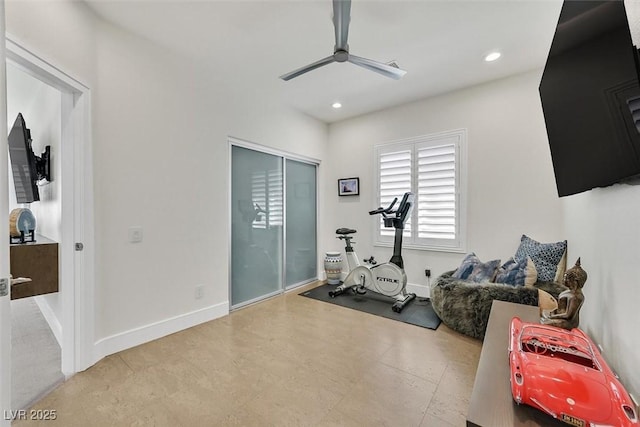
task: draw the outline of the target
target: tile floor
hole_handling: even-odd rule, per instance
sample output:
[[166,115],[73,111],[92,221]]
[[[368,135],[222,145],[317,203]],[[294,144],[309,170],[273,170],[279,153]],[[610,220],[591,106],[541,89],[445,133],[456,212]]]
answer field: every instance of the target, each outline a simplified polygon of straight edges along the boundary
[[41,425],[46,426],[227,426],[463,426],[481,349],[481,342],[461,335],[442,325],[433,331],[299,296],[299,290],[234,312],[230,315],[108,357],[86,371],[75,375],[35,405],[33,410],[55,410],[57,419],[53,421],[16,421],[13,426]]

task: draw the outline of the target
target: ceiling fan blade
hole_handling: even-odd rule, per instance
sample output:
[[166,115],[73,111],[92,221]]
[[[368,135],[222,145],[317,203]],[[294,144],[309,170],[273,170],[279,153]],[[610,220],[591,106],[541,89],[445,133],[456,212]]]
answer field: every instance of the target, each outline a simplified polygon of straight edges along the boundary
[[350,16],[351,0],[333,0],[333,20],[335,32],[335,51],[341,50],[348,51],[348,33],[350,21]]
[[404,70],[382,63],[368,59],[349,54],[348,61],[354,64],[378,73],[384,76],[398,80],[403,77],[407,73]]
[[281,80],[287,81],[308,72],[328,64],[335,62],[334,56],[332,55],[322,59],[311,64],[307,65],[289,73],[280,76]]

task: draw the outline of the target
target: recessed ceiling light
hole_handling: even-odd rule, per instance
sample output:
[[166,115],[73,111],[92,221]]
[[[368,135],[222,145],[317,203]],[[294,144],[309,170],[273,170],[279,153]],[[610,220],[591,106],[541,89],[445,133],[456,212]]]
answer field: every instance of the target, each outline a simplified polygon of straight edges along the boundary
[[488,54],[487,54],[484,59],[487,62],[491,62],[496,60],[500,58],[501,57],[501,53],[499,52],[492,52]]
[[332,106],[334,109],[338,109],[342,107],[342,104],[340,102],[336,102],[332,104]]

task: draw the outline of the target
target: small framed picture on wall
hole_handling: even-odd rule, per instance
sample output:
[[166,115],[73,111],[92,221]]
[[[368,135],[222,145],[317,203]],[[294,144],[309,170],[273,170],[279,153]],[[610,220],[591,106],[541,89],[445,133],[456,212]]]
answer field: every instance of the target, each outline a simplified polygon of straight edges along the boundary
[[338,196],[350,196],[359,195],[359,180],[358,176],[353,178],[344,178],[338,180]]

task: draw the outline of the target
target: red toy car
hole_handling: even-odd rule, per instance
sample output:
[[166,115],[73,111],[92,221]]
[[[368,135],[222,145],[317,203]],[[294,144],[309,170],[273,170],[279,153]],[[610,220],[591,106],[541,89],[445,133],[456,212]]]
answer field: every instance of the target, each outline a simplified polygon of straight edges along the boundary
[[639,422],[634,403],[616,376],[608,366],[596,346],[584,332],[576,327],[570,331],[555,327],[532,323],[522,322],[517,316],[511,320],[509,353],[511,376],[510,380],[513,399],[519,404],[525,404],[536,408],[570,425],[580,427],[621,426],[638,426]]

